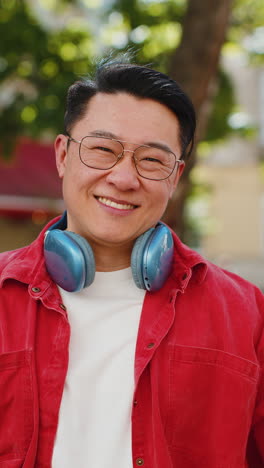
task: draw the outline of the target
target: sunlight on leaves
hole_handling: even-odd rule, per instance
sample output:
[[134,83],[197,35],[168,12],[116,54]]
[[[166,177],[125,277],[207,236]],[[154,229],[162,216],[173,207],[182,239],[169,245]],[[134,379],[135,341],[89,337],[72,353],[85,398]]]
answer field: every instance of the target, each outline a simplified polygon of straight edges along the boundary
[[37,110],[34,106],[30,106],[28,105],[29,106],[25,106],[21,113],[21,118],[25,123],[29,123],[33,122],[36,119],[37,115]]
[[149,37],[150,33],[150,29],[148,26],[144,25],[141,25],[131,31],[130,36],[130,37],[133,42],[138,44],[143,42]]
[[94,43],[89,39],[84,39],[79,45],[78,49],[82,56],[85,57],[89,58],[89,57],[93,56],[95,48]]
[[128,43],[128,29],[124,23],[122,23],[117,26],[112,27],[112,25],[107,27],[107,26],[102,28],[101,31],[102,39],[105,44],[109,45],[118,49],[121,49],[125,47]]
[[104,2],[103,0],[82,0],[82,3],[88,8],[92,9],[96,9],[102,7]]
[[1,3],[1,5],[3,9],[12,10],[15,8],[17,0],[2,0]]
[[212,144],[207,141],[201,141],[197,146],[197,154],[198,152],[199,159],[205,159],[211,155],[212,149]]
[[151,39],[143,45],[143,52],[147,59],[159,54],[173,49],[178,46],[181,36],[181,25],[177,23],[167,23],[150,28],[151,32]]
[[76,58],[77,56],[77,47],[72,43],[68,42],[68,43],[63,44],[60,49],[60,54],[63,60],[68,61],[70,61]]
[[58,66],[55,61],[51,60],[46,60],[41,66],[41,74],[47,78],[51,78],[57,75],[58,71]]
[[54,9],[56,6],[57,0],[39,0],[39,3],[41,7],[47,9],[47,8],[50,9]]
[[117,26],[123,23],[123,16],[120,12],[114,11],[109,16],[108,21],[109,25],[113,26]]
[[33,66],[32,62],[28,61],[29,60],[25,60],[21,62],[20,63],[17,68],[17,73],[18,71],[19,76],[23,77],[27,77],[30,76],[32,72]]

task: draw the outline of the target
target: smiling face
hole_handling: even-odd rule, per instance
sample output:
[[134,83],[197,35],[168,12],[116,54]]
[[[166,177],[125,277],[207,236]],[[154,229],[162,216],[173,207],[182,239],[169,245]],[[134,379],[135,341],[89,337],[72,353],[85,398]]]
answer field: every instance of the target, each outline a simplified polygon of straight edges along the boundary
[[130,265],[130,255],[136,238],[158,222],[165,210],[169,199],[172,195],[183,169],[184,165],[179,166],[168,179],[160,181],[147,180],[139,176],[135,167],[131,151],[140,145],[149,144],[166,145],[175,153],[178,160],[181,153],[179,124],[175,115],[165,106],[151,99],[141,99],[125,93],[110,94],[98,93],[89,101],[86,114],[74,125],[71,131],[71,136],[76,140],[81,140],[84,136],[95,133],[107,136],[111,135],[117,139],[126,141],[124,156],[113,168],[106,170],[93,169],[86,166],[79,159],[79,144],[71,140],[67,150],[68,138],[64,135],[58,135],[55,143],[56,159],[59,176],[63,179],[63,193],[68,215],[68,229],[81,235],[89,241],[95,253],[97,266],[104,257],[109,259],[109,266],[105,265],[103,269],[107,270],[123,268]]

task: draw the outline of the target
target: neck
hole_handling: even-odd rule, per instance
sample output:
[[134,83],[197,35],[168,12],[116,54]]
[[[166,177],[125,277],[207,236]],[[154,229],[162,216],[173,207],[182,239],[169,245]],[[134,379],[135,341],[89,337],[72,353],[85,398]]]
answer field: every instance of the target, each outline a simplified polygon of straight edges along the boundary
[[131,253],[132,249],[131,246],[126,247],[122,246],[111,246],[109,247],[105,246],[103,247],[93,243],[92,247],[95,259],[96,269],[98,271],[104,272],[111,271],[115,271],[127,268],[130,266],[131,260]]

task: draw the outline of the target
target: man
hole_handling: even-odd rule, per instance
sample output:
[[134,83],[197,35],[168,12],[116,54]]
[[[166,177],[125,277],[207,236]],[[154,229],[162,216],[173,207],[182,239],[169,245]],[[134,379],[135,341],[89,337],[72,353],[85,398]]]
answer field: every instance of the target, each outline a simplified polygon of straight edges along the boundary
[[94,79],[79,81],[69,89],[65,119],[65,133],[58,136],[55,142],[57,168],[62,181],[67,215],[51,222],[30,246],[0,255],[0,396],[0,467],[105,468],[235,468],[264,466],[264,385],[263,376],[264,342],[263,334],[264,300],[259,290],[242,279],[211,264],[186,246],[159,221],[184,169],[184,160],[193,142],[196,121],[192,104],[176,83],[165,75],[145,67],[119,62],[107,62],[100,66]]

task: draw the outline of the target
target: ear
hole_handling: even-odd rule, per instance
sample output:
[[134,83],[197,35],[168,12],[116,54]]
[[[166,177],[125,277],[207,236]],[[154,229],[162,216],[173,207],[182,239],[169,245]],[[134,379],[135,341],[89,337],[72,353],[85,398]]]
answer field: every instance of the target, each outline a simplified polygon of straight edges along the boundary
[[64,134],[59,134],[56,138],[54,145],[56,159],[56,163],[58,174],[61,179],[64,175],[65,169],[67,161],[67,148],[68,140],[67,136],[63,135]]
[[173,174],[173,179],[171,184],[170,197],[168,198],[172,198],[172,196],[174,192],[175,191],[178,184],[180,178],[184,170],[185,166],[185,162],[183,161],[181,161],[181,162],[176,169],[175,174]]

